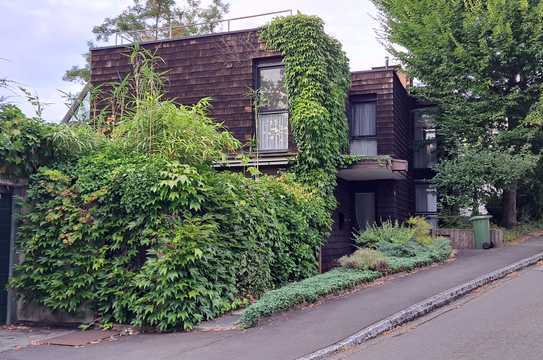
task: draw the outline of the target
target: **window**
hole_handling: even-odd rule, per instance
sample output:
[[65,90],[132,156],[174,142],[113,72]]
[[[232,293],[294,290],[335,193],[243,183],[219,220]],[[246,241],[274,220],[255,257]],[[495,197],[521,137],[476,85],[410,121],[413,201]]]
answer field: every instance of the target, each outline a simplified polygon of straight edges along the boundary
[[432,168],[437,162],[437,156],[436,152],[437,148],[436,137],[436,132],[434,122],[435,111],[432,109],[421,109],[414,112],[415,129],[414,160],[414,167],[419,169],[428,168]]
[[259,64],[257,67],[257,73],[258,103],[256,116],[256,126],[257,146],[260,151],[284,151],[288,150],[288,100],[284,85],[284,67],[279,63],[268,63]]
[[431,184],[427,183],[420,183],[415,185],[415,190],[416,212],[422,214],[433,213],[437,213],[437,192],[435,188]]
[[376,101],[370,101],[368,102],[356,102],[351,104],[351,130],[350,153],[357,155],[373,156],[377,154],[376,123]]

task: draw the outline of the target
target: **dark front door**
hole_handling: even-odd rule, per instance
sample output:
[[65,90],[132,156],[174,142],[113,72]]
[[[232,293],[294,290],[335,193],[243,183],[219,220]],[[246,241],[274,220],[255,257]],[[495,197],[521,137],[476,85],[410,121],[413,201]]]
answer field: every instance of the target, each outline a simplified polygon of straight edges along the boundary
[[376,213],[375,193],[371,192],[365,192],[363,193],[354,193],[354,207],[357,225],[360,231],[365,230],[369,226],[374,225],[376,217],[375,213]]
[[6,284],[8,279],[9,273],[11,226],[11,221],[12,199],[10,194],[0,193],[0,324],[4,324],[6,322],[7,310],[7,295]]

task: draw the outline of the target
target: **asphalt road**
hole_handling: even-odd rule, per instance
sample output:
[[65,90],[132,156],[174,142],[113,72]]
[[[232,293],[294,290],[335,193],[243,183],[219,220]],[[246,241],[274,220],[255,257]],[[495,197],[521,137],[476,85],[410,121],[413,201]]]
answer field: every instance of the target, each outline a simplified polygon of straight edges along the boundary
[[334,359],[355,360],[410,360],[414,359],[421,360],[429,359],[450,360],[454,359],[531,360],[543,360],[543,266],[535,266],[485,288],[451,305],[392,332],[346,352],[337,355]]

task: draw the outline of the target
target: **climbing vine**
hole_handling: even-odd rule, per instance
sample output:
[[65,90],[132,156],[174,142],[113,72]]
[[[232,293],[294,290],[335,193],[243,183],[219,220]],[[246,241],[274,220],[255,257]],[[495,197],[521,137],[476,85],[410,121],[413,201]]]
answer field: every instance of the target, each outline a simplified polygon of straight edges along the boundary
[[350,73],[348,59],[339,42],[325,33],[323,21],[318,17],[299,14],[298,15],[275,19],[263,29],[260,35],[261,39],[270,50],[277,51],[282,54],[285,71],[285,84],[289,100],[290,116],[293,134],[298,150],[297,162],[294,168],[298,180],[317,187],[334,202],[332,194],[336,184],[336,170],[341,158],[341,154],[347,149],[348,143],[347,121],[345,108],[348,91],[350,87]]

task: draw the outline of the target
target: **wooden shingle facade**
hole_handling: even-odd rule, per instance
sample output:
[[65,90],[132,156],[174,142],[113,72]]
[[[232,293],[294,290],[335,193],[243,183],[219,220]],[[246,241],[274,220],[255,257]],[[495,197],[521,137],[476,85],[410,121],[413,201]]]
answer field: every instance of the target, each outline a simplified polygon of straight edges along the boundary
[[[333,232],[322,251],[322,269],[331,268],[339,257],[353,251],[353,233],[364,227],[364,221],[378,223],[387,219],[402,220],[415,213],[415,173],[412,168],[414,136],[413,109],[417,106],[415,100],[409,95],[407,87],[408,81],[398,68],[389,66],[352,73],[352,85],[348,100],[351,134],[355,125],[352,111],[358,103],[370,103],[363,111],[374,118],[370,126],[358,131],[367,132],[371,136],[361,136],[369,141],[362,146],[374,152],[353,169],[338,171],[338,183],[336,195],[339,204],[334,216]],[[165,86],[166,96],[181,104],[191,105],[203,98],[211,98],[211,116],[220,122],[245,145],[256,140],[256,118],[250,93],[258,86],[258,69],[261,64],[282,62],[280,55],[267,50],[259,40],[258,29],[241,31],[145,43],[141,45],[161,59],[158,63],[159,70],[165,72],[166,82]],[[101,88],[96,104],[98,108],[108,107],[107,94],[113,82],[119,82],[130,70],[128,55],[132,48],[124,46],[91,49],[91,84]],[[296,148],[292,136],[288,136],[288,148],[276,153],[272,152],[262,155],[276,162],[263,172],[270,173],[289,165],[279,165],[279,160],[295,154]]]

